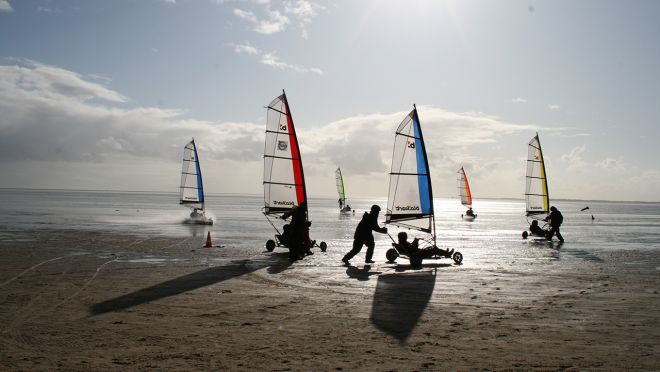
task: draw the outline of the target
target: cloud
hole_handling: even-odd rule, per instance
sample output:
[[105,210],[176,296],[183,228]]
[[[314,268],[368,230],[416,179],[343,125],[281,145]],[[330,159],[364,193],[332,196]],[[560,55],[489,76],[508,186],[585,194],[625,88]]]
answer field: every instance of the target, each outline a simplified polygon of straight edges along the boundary
[[234,48],[234,52],[238,54],[247,54],[256,55],[260,54],[260,52],[256,47],[252,46],[249,42],[245,42],[244,44],[228,44]]
[[234,14],[240,18],[245,20],[253,24],[253,31],[258,33],[267,35],[283,31],[288,23],[290,22],[288,17],[276,10],[267,12],[269,18],[265,19],[259,19],[253,12],[240,9],[234,9]]
[[310,1],[304,0],[299,0],[295,1],[286,1],[284,4],[284,12],[291,14],[298,20],[301,31],[301,36],[305,39],[309,39],[309,33],[307,27],[312,21],[312,18],[316,17],[319,11],[325,9],[325,7]]
[[517,97],[510,100],[514,103],[524,103],[528,102],[527,99],[521,98],[522,97]]
[[[251,3],[260,6],[263,17],[258,16],[255,11],[237,8],[233,10],[234,15],[252,24],[252,30],[258,33],[268,35],[284,31],[291,22],[289,16],[296,21],[301,32],[301,36],[305,39],[309,39],[309,32],[308,28],[312,21],[325,7],[309,0],[290,0],[283,3],[274,4],[266,0],[260,0],[246,1],[234,0],[233,2]],[[229,3],[231,0],[216,0],[216,3],[221,4]]]
[[597,164],[600,168],[610,171],[619,172],[623,172],[629,169],[629,164],[623,161],[623,157],[615,158],[608,157]]
[[260,61],[262,64],[285,70],[291,70],[299,72],[309,72],[314,73],[319,75],[323,75],[324,73],[321,69],[317,68],[312,68],[291,64],[288,63],[282,60],[277,56],[273,53],[265,53],[261,55]]
[[561,160],[568,163],[568,169],[574,169],[583,167],[587,165],[583,159],[582,156],[587,146],[583,145],[579,146],[573,148],[568,154],[564,154],[561,156]]
[[547,107],[551,110],[557,110],[561,108],[559,105],[552,104],[548,104]]
[[11,5],[8,0],[0,0],[0,12],[12,12],[13,10],[13,8],[11,6]]
[[315,67],[307,67],[295,64],[288,63],[277,56],[275,52],[263,52],[249,43],[249,42],[242,44],[238,44],[230,43],[226,45],[232,47],[235,53],[242,54],[254,55],[259,57],[259,62],[262,64],[279,69],[288,70],[304,73],[313,73],[319,75],[324,75],[324,71],[322,69]]
[[30,61],[24,61],[23,65],[0,65],[0,130],[0,162],[27,161],[94,162],[98,163],[124,161],[129,158],[149,158],[164,161],[176,161],[181,154],[183,145],[192,137],[203,138],[199,143],[206,159],[259,160],[263,144],[263,125],[243,122],[226,122],[222,123],[182,118],[183,111],[149,107],[121,108],[128,98],[80,75],[67,70]]
[[[318,128],[301,132],[300,136],[305,138],[305,142],[301,144],[302,151],[309,157],[313,158],[312,167],[323,169],[339,164],[349,173],[358,174],[384,174],[388,171],[391,160],[394,129],[410,111],[401,111],[387,114],[378,113],[366,115],[360,115],[333,122]],[[456,113],[432,106],[418,106],[418,114],[423,125],[427,151],[431,162],[438,167],[445,164],[450,166],[448,175],[454,179],[453,167],[465,159],[474,159],[474,163],[484,164],[491,160],[490,164],[497,163],[494,159],[480,159],[471,154],[471,150],[474,146],[497,142],[500,137],[509,134],[535,130],[537,127],[533,125],[508,123],[481,114],[469,113]]]

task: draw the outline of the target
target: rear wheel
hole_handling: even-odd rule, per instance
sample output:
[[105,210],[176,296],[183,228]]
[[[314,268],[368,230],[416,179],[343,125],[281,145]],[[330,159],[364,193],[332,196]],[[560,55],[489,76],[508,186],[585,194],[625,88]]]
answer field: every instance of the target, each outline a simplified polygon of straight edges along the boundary
[[275,241],[273,240],[268,240],[266,243],[266,247],[267,251],[272,252],[274,250],[275,246]]
[[459,252],[455,252],[452,257],[455,263],[460,265],[463,259],[463,255]]
[[397,259],[399,255],[397,251],[393,248],[391,248],[386,251],[386,257],[388,261],[388,262],[392,263],[393,262]]
[[326,242],[322,241],[319,245],[319,249],[320,248],[322,252],[326,252],[327,248],[327,246]]

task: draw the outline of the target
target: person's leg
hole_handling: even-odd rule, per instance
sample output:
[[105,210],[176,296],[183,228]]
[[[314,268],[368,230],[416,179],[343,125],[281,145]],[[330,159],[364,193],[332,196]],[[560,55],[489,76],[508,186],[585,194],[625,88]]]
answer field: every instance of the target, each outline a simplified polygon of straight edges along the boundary
[[366,243],[367,247],[367,249],[365,261],[367,263],[373,263],[372,257],[374,252],[375,244],[375,243],[373,240]]
[[355,239],[353,243],[353,246],[351,250],[343,257],[342,261],[346,262],[353,258],[356,255],[361,251],[363,243],[361,240]]
[[560,232],[559,227],[557,227],[556,230],[556,234],[560,242],[563,242],[564,240]]

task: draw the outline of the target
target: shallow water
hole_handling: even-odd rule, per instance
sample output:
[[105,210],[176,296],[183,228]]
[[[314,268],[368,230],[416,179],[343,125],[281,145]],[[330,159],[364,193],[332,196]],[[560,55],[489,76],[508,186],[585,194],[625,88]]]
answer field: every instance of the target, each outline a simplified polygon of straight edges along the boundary
[[[175,238],[195,237],[202,241],[210,230],[215,243],[236,251],[236,257],[263,254],[265,241],[273,238],[274,230],[262,214],[263,199],[258,196],[232,195],[211,195],[207,197],[207,215],[212,216],[216,223],[212,226],[194,226],[181,223],[190,210],[178,205],[178,193],[158,193],[71,191],[1,190],[0,194],[0,242],[29,242],[35,232],[90,231],[139,236],[146,239],[170,237]],[[584,201],[568,201],[560,200],[553,202],[564,215],[562,234],[566,240],[566,244],[521,239],[521,232],[529,226],[524,216],[524,204],[522,200],[491,199],[475,200],[474,209],[478,216],[473,222],[462,221],[461,215],[465,210],[456,199],[436,198],[434,202],[436,214],[437,242],[439,246],[453,248],[465,254],[465,266],[477,262],[482,266],[492,265],[501,267],[509,257],[519,261],[532,260],[584,260],[598,262],[606,259],[608,251],[651,251],[648,260],[655,260],[660,246],[660,203]],[[341,215],[334,199],[312,198],[310,202],[311,238],[328,242],[328,257],[334,264],[351,247],[353,232],[362,214],[374,203],[385,209],[386,198],[377,200],[355,199],[348,201],[356,210],[355,214]],[[375,260],[384,260],[384,252],[392,243],[387,235],[375,234],[377,242]],[[411,231],[409,236],[428,237],[423,232]],[[633,265],[639,264],[639,254],[634,257],[628,264]],[[394,237],[398,229],[390,225],[390,234]],[[274,219],[274,224],[280,229],[282,222]],[[658,268],[658,261],[645,263]],[[587,204],[591,209],[580,212]],[[319,257],[309,262],[320,263]],[[364,259],[360,254],[355,261]]]

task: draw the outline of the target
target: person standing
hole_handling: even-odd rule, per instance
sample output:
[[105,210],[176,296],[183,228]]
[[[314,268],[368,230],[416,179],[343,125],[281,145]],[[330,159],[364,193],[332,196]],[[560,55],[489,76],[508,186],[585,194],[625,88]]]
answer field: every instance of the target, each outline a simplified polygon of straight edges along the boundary
[[361,251],[363,245],[367,245],[367,251],[365,261],[365,263],[375,263],[372,259],[375,245],[375,243],[372,231],[375,231],[381,233],[387,233],[387,228],[379,226],[377,221],[379,213],[381,209],[378,205],[372,205],[370,212],[365,212],[361,220],[357,226],[354,235],[354,240],[352,249],[341,260],[348,266],[350,260]]
[[560,242],[565,242],[560,232],[560,227],[563,222],[563,216],[559,210],[555,206],[551,206],[550,210],[550,214],[543,220],[549,222],[551,228],[547,235],[546,240],[552,240],[552,237],[556,234]]

